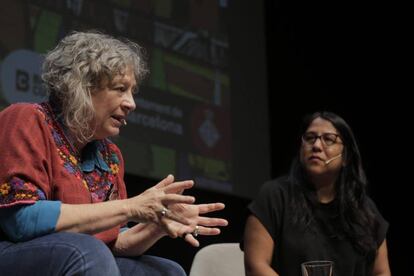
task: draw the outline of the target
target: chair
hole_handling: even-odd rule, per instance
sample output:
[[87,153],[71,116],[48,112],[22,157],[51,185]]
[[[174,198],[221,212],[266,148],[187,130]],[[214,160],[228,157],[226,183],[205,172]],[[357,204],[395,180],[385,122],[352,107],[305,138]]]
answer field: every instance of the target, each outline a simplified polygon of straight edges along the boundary
[[189,276],[245,276],[244,263],[244,254],[239,247],[239,243],[219,243],[206,246],[198,251],[195,256],[192,264]]

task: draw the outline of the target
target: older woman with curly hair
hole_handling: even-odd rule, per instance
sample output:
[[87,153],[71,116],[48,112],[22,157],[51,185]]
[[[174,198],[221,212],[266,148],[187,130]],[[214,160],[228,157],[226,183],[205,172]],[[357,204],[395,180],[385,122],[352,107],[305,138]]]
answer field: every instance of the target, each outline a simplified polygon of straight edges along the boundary
[[[43,79],[49,93],[49,101],[39,104],[21,103],[12,105],[0,113],[0,121],[3,127],[0,137],[0,227],[0,271],[7,275],[185,275],[183,269],[173,261],[153,256],[147,256],[142,254],[163,236],[182,237],[193,246],[198,246],[197,235],[218,235],[220,231],[217,226],[227,226],[227,220],[202,216],[207,213],[223,209],[224,205],[220,203],[202,204],[196,205],[192,196],[181,195],[183,191],[193,186],[193,180],[175,182],[171,174],[156,185],[137,196],[128,199],[124,182],[124,163],[120,149],[107,138],[118,134],[128,115],[136,108],[133,96],[139,84],[147,72],[140,47],[131,41],[118,39],[96,32],[73,32],[61,40],[55,49],[47,53],[43,66]],[[138,223],[131,228],[125,227],[129,221]]]

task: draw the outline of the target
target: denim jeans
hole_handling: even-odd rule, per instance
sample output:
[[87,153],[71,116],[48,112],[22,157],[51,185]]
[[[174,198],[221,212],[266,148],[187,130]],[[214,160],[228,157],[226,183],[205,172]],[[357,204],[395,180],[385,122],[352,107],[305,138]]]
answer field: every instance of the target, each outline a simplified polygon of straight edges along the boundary
[[182,276],[186,275],[183,269],[176,262],[158,257],[145,255],[133,258],[119,257],[115,257],[106,245],[101,241],[89,235],[84,234],[66,233],[62,232],[51,234],[25,242],[17,243],[13,243],[6,241],[0,241],[0,275],[37,275],[41,276],[72,275],[98,276],[141,275],[162,276],[160,275]]

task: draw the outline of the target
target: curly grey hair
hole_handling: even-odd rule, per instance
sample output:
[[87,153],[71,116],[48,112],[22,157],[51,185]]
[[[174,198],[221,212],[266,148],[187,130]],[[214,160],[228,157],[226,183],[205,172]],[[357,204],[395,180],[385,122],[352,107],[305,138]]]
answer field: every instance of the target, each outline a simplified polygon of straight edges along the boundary
[[148,72],[144,59],[142,48],[137,44],[126,39],[117,39],[109,35],[93,31],[87,32],[73,32],[62,39],[54,49],[47,53],[43,64],[43,68],[42,78],[45,84],[50,99],[53,98],[59,103],[64,124],[73,132],[78,141],[83,142],[87,142],[93,135],[95,129],[91,129],[89,123],[94,120],[95,113],[92,102],[91,95],[92,91],[96,88],[100,88],[104,81],[111,81],[114,77],[124,74],[128,67],[132,67],[137,84],[143,79]]

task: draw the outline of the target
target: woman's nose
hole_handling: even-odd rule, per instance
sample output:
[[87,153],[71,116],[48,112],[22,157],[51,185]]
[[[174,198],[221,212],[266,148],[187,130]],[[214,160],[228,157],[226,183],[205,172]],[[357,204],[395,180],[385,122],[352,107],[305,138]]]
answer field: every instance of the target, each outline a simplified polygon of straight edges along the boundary
[[122,106],[128,110],[128,112],[132,112],[136,107],[136,106],[132,91],[127,93],[125,93],[125,98],[122,102]]
[[321,150],[323,146],[321,139],[315,139],[317,140],[313,143],[312,148],[314,150]]

